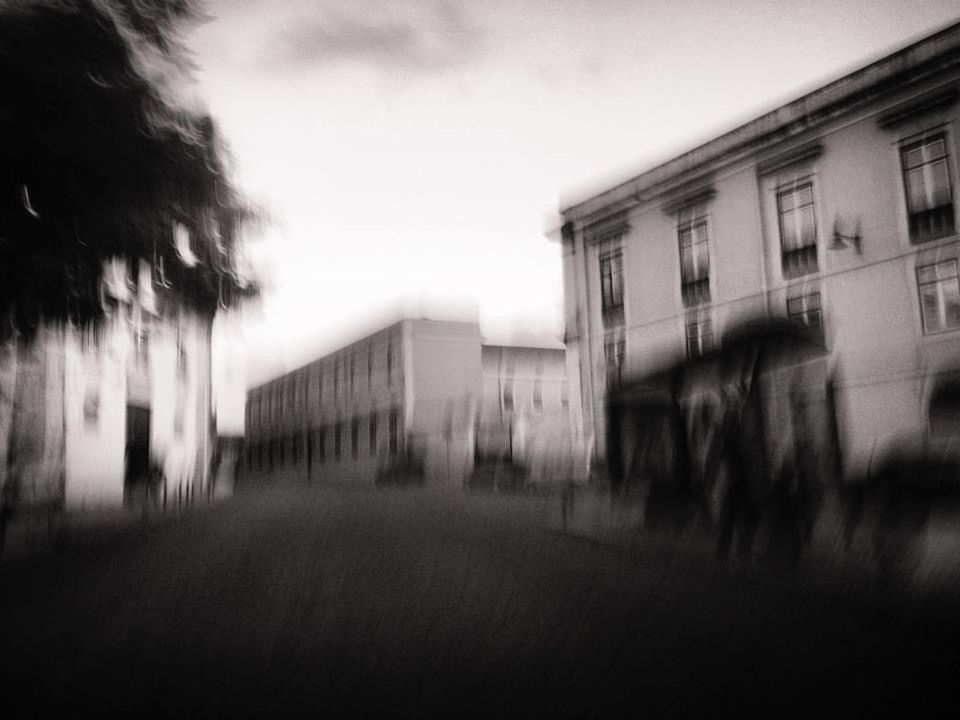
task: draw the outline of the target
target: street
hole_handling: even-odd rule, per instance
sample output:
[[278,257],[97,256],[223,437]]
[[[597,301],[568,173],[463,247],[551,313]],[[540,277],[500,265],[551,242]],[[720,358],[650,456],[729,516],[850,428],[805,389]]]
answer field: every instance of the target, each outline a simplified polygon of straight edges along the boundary
[[187,716],[319,714],[378,716],[445,715],[655,716],[723,711],[798,714],[931,709],[952,693],[960,660],[956,629],[949,607],[876,601],[841,587],[825,590],[749,568],[725,569],[681,555],[633,552],[548,530],[544,521],[548,500],[424,489],[381,491],[351,487],[280,486],[249,489],[221,503],[192,510],[183,516],[0,566],[0,652],[6,717],[90,710],[105,714]]

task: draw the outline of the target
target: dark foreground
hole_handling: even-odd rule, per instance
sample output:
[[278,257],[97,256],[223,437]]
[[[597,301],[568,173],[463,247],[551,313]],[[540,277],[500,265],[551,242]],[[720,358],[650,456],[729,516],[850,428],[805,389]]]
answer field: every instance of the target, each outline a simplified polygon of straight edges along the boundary
[[650,716],[771,711],[790,715],[923,711],[953,707],[960,657],[954,604],[880,601],[850,589],[808,584],[747,569],[722,570],[689,556],[621,550],[547,530],[543,525],[543,499],[466,496],[442,492],[281,488],[254,492],[147,529],[134,528],[94,544],[76,543],[60,554],[8,562],[0,567],[0,663],[4,716],[97,713],[136,716],[420,715]]

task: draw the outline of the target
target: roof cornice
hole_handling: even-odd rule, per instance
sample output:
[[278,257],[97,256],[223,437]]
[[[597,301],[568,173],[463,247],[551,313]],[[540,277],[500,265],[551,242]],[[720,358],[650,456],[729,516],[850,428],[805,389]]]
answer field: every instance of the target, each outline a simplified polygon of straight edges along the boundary
[[[565,219],[587,222],[617,210],[653,199],[708,169],[716,169],[718,160],[728,164],[755,155],[862,109],[866,106],[927,82],[944,72],[960,68],[960,22],[817,89],[616,186],[568,206],[561,211]],[[949,98],[949,88],[943,98]]]

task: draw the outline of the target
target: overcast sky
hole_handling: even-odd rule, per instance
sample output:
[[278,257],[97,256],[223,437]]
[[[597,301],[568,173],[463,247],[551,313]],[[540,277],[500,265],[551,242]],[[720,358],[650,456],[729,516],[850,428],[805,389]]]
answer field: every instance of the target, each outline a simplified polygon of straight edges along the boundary
[[337,346],[389,317],[402,301],[408,313],[478,316],[484,335],[496,342],[555,342],[561,332],[562,284],[559,248],[544,236],[556,224],[558,207],[657,163],[960,18],[955,0],[670,1],[618,0],[315,0],[212,0],[211,19],[188,37],[198,65],[198,88],[232,148],[240,188],[268,209],[273,222],[253,252],[269,283],[262,302],[231,323],[234,334],[221,332],[220,349],[245,362],[228,372],[235,382],[253,384]]

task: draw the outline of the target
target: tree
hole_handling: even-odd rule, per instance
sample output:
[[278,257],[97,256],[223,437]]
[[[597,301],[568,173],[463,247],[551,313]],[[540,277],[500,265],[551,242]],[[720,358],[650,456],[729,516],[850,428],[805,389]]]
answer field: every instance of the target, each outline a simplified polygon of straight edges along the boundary
[[170,300],[209,316],[256,291],[239,271],[237,239],[242,225],[254,216],[228,178],[225,149],[211,117],[176,99],[175,86],[191,68],[180,38],[185,25],[203,18],[202,7],[194,0],[0,0],[0,183],[0,339],[14,335],[30,337],[42,323],[94,324],[104,315],[102,288],[104,261],[122,257],[134,267],[145,260],[153,270],[156,283]]

